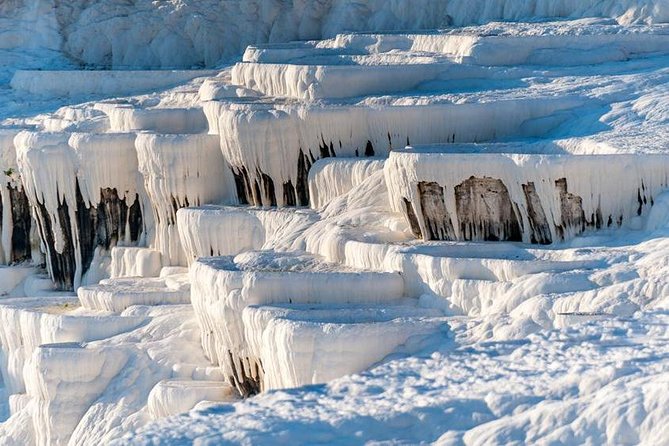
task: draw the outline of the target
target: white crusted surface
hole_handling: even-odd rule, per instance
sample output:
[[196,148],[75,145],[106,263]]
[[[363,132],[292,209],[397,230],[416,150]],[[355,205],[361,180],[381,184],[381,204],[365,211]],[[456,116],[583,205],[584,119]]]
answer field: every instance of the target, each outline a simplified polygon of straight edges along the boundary
[[161,278],[157,277],[149,278],[115,278],[102,280],[99,284],[80,287],[77,291],[78,298],[84,308],[101,311],[121,312],[131,306],[138,305],[155,305],[184,304],[190,302],[190,285],[185,274]]

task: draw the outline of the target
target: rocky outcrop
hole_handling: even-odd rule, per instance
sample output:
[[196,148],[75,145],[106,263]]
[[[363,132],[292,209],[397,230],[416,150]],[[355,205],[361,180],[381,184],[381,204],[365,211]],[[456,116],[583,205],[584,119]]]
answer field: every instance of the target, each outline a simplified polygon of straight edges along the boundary
[[669,175],[669,161],[665,155],[645,155],[642,159],[631,155],[520,155],[510,154],[440,153],[431,148],[423,153],[410,149],[392,152],[385,168],[387,183],[395,210],[405,215],[415,236],[427,240],[500,241],[519,241],[538,244],[547,244],[570,239],[586,230],[614,226],[622,226],[646,212],[654,204],[654,197],[666,188]]
[[135,244],[139,242],[144,231],[144,225],[140,194],[143,194],[143,186],[137,183],[137,160],[134,147],[134,134],[98,134],[41,133],[21,132],[15,139],[18,163],[27,199],[34,212],[40,239],[45,253],[47,267],[52,278],[61,289],[77,288],[88,271],[98,248],[107,251],[118,244]]

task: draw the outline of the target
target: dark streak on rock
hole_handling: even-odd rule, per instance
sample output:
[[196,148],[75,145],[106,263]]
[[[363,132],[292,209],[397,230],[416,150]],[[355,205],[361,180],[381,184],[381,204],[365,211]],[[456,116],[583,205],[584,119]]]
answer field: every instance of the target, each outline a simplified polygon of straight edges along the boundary
[[300,153],[298,159],[298,166],[296,190],[297,196],[297,204],[300,206],[309,206],[308,174],[312,164],[302,150],[300,148]]
[[367,157],[371,157],[375,156],[375,152],[372,144],[370,140],[368,140],[366,144],[364,155]]
[[62,236],[64,241],[62,252],[57,252],[55,248],[55,237],[50,215],[44,204],[39,203],[36,210],[37,219],[40,236],[46,249],[47,264],[51,277],[58,287],[63,290],[72,290],[74,282],[75,264],[74,250],[70,239],[71,227],[67,203],[63,202],[58,208],[56,217],[58,220],[63,232]]
[[444,200],[444,189],[435,182],[418,182],[418,189],[421,207],[427,234],[424,234],[426,240],[455,240],[455,233],[451,218],[446,208]]
[[258,170],[263,186],[264,197],[269,201],[270,206],[277,207],[277,202],[275,190],[274,183],[271,177],[263,172]]
[[231,168],[233,175],[239,204],[244,205],[250,204],[247,183],[248,185],[248,180],[245,176],[245,169],[242,167],[237,169],[233,167]]
[[543,207],[538,194],[537,194],[535,185],[532,181],[527,184],[522,185],[527,205],[528,217],[531,233],[531,243],[540,244],[548,244],[552,243],[552,238],[549,224]]
[[[82,274],[86,272],[90,266],[93,258],[96,245],[96,232],[98,228],[97,221],[98,218],[97,211],[94,207],[88,207],[84,201],[81,192],[78,180],[76,180],[76,215],[78,234],[75,235],[78,239],[82,265]],[[105,240],[109,234],[100,234]],[[67,232],[66,238],[70,238],[71,232]],[[107,227],[103,222],[102,228]],[[71,244],[74,241],[70,240]]]
[[411,230],[413,234],[416,238],[423,238],[423,236],[413,205],[409,200],[404,197],[402,197],[404,203],[405,209],[405,214],[409,223]]
[[586,222],[585,216],[582,205],[582,198],[568,192],[568,186],[566,178],[562,178],[554,181],[559,193],[561,216],[561,224],[557,226],[558,234],[561,239],[565,238],[568,229],[575,234],[579,234],[585,230]]
[[326,142],[325,141],[323,135],[321,135],[321,141],[319,144],[319,150],[321,158],[327,158],[331,156],[330,153],[330,148]]
[[289,181],[283,184],[283,198],[285,206],[296,206],[297,203],[295,187],[293,185],[291,179]]
[[143,223],[144,223],[140,201],[139,195],[136,193],[134,203],[130,207],[128,211],[129,212],[128,221],[130,232],[130,239],[133,243],[139,241],[144,229]]
[[[29,202],[24,189],[8,185],[12,223],[11,252],[11,259],[8,259],[9,263],[20,263],[31,259],[31,241],[30,236],[32,225],[32,220]],[[3,206],[3,212],[5,211]]]
[[[75,214],[77,231],[74,235],[68,202],[62,201],[57,210],[57,217],[62,231],[63,249],[60,253],[55,249],[56,238],[49,213],[44,205],[40,203],[36,208],[39,235],[46,250],[47,261],[52,278],[61,290],[69,290],[73,288],[76,269],[75,237],[77,241],[77,247],[81,260],[81,271],[82,275],[88,271],[94,257],[96,246],[108,250],[126,238],[126,229],[130,231],[130,241],[135,242],[139,240],[143,231],[143,219],[138,195],[135,195],[133,203],[129,208],[125,199],[120,199],[117,190],[112,188],[104,188],[100,190],[100,200],[96,206],[89,206],[84,199],[77,179],[75,186],[76,207]],[[26,230],[23,226],[16,237],[23,238]],[[180,207],[176,200],[172,197],[172,205],[176,208]],[[23,246],[22,250],[29,250],[29,242],[27,247]]]

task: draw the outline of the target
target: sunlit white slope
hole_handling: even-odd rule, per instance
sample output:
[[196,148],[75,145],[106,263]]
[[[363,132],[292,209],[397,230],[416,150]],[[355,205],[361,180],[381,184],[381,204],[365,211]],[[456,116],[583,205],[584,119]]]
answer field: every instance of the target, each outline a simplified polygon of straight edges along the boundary
[[[248,44],[326,38],[345,31],[381,31],[430,29],[486,23],[495,20],[514,20],[562,17],[576,18],[597,16],[613,18],[622,23],[659,23],[669,21],[669,12],[664,0],[624,0],[615,2],[554,0],[543,0],[528,2],[485,0],[401,0],[390,2],[340,0],[308,1],[300,3],[284,0],[268,3],[262,0],[220,3],[213,0],[179,2],[172,0],[161,3],[160,8],[148,0],[142,0],[131,4],[118,1],[89,3],[79,0],[65,4],[54,1],[19,0],[2,5],[2,46],[8,48],[19,47],[27,51],[61,50],[73,59],[90,66],[124,68],[134,67],[171,68],[201,66],[213,66],[222,59],[241,54]],[[118,32],[119,26],[125,29],[121,36]]]

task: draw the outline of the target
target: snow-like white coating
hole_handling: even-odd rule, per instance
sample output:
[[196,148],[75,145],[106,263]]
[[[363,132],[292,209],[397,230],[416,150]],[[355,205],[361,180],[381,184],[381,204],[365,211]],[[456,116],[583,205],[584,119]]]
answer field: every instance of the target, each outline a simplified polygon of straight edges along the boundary
[[131,306],[138,305],[187,304],[190,300],[190,286],[185,274],[164,277],[146,278],[117,278],[105,279],[96,285],[78,287],[77,295],[83,307],[92,310],[112,312],[121,312]]
[[244,208],[224,207],[211,207],[183,208],[177,212],[177,221],[182,245],[187,254],[189,263],[200,257],[219,256],[233,256],[245,251],[261,249],[265,241],[265,231],[260,220],[251,212]]
[[[115,337],[87,344],[87,348],[102,349],[109,349],[126,355],[128,359],[125,365],[87,410],[72,435],[70,441],[72,445],[106,444],[119,437],[128,429],[145,423],[151,419],[147,402],[150,391],[161,380],[222,381],[220,373],[208,364],[197,344],[197,325],[190,305],[179,306],[135,307],[126,311],[123,316],[143,316],[149,321],[135,330]],[[122,404],[117,397],[122,394]]]
[[43,130],[49,132],[69,132],[92,133],[106,133],[109,129],[109,117],[103,112],[94,108],[83,107],[79,106],[65,106],[60,108],[53,113],[46,116],[42,123]]
[[612,25],[610,21],[583,20],[581,24],[565,26],[558,22],[537,28],[519,26],[510,31],[502,24],[489,24],[485,26],[438,33],[389,35],[377,34],[341,35],[334,39],[313,44],[302,42],[275,47],[253,48],[244,53],[243,63],[236,64],[231,71],[231,83],[258,90],[268,96],[297,98],[310,100],[344,98],[402,92],[413,89],[429,81],[479,76],[488,77],[489,73],[475,70],[469,64],[486,66],[528,64],[551,65],[559,61],[560,65],[581,65],[621,60],[647,53],[666,53],[669,34],[668,28],[629,28]]
[[111,255],[110,274],[111,278],[126,277],[156,277],[160,275],[162,267],[162,257],[160,252],[148,248],[130,247],[114,247],[111,251]]
[[146,91],[153,91],[180,84],[198,77],[216,75],[214,71],[193,70],[147,71],[91,71],[71,70],[65,71],[19,70],[14,75],[11,81],[11,87],[16,90],[37,95],[59,97],[103,96],[124,95]]
[[206,106],[214,101],[225,100],[235,100],[239,98],[252,98],[261,96],[259,92],[244,87],[239,85],[235,85],[231,83],[231,77],[229,68],[218,72],[216,76],[205,78],[200,86],[198,90],[198,98],[204,109],[206,114]]
[[[330,53],[382,54],[393,48],[420,54],[430,53],[447,55],[451,60],[479,65],[515,65],[528,64],[551,65],[583,65],[611,60],[620,60],[620,56],[629,57],[645,53],[664,52],[667,35],[667,27],[619,26],[612,20],[588,18],[566,22],[543,22],[541,28],[521,22],[511,29],[502,22],[491,22],[482,26],[459,28],[438,32],[431,32],[399,34],[341,34],[331,41],[318,42],[318,47],[330,46],[334,48]],[[379,60],[379,58],[358,59],[353,60]],[[290,56],[284,60],[291,60]]]
[[230,402],[238,399],[239,395],[235,389],[230,384],[219,381],[166,380],[162,380],[151,391],[148,398],[148,409],[151,416],[155,419],[166,417],[189,411],[199,403],[204,401],[213,402]]
[[[239,387],[239,380],[245,370],[250,371],[257,379],[257,364],[253,362],[262,359],[254,357],[248,341],[242,315],[243,309],[249,306],[286,303],[328,303],[332,304],[353,303],[379,303],[396,301],[404,295],[404,284],[400,274],[347,271],[327,271],[331,267],[309,256],[283,255],[264,257],[260,254],[248,257],[200,259],[192,264],[190,272],[191,282],[191,300],[201,326],[202,344],[207,356],[222,367],[224,375]],[[252,266],[247,272],[245,265],[250,261]]]
[[[25,265],[0,266],[0,294],[4,296],[36,295],[25,291],[26,282],[34,278],[35,268],[29,264],[23,264]],[[49,280],[49,285],[52,285]]]
[[66,444],[79,422],[90,406],[103,392],[110,382],[129,361],[125,352],[110,348],[90,348],[78,343],[58,343],[56,344],[44,344],[37,347],[26,367],[25,375],[29,378],[26,382],[27,395],[32,399],[34,414],[34,424],[37,446],[45,446],[55,444]]
[[[143,429],[140,435],[128,436],[122,440],[140,446],[162,441],[216,443],[235,437],[237,443],[270,441],[289,432],[292,440],[298,443],[333,442],[348,444],[371,441],[418,443],[428,441],[440,444],[498,444],[554,442],[558,444],[605,444],[627,439],[633,444],[661,444],[665,443],[667,395],[660,390],[668,375],[653,358],[667,347],[663,340],[650,349],[643,347],[645,336],[660,337],[666,335],[667,319],[663,314],[622,320],[591,321],[565,330],[540,333],[519,341],[482,343],[474,349],[454,349],[447,339],[437,336],[421,355],[390,361],[365,373],[337,380],[326,386],[309,386],[298,390],[269,392],[245,403],[208,408],[159,421]],[[454,323],[458,330],[465,328]]]
[[110,119],[111,130],[118,132],[130,132],[142,130],[165,134],[194,134],[207,132],[207,122],[201,108],[165,108],[139,109],[130,105],[122,104],[121,105],[109,107],[107,112]]
[[156,222],[151,246],[162,254],[163,265],[186,265],[186,258],[180,243],[176,222],[176,213],[178,208],[209,203],[224,203],[234,201],[234,180],[225,160],[221,154],[217,137],[205,134],[193,135],[163,135],[144,133],[138,135],[135,141],[140,168]]
[[[669,213],[667,142],[669,138],[669,32],[666,0],[579,1],[443,0],[104,1],[12,0],[0,2],[0,166],[8,180],[0,185],[3,261],[35,263],[0,268],[0,420],[0,444],[27,446],[38,444],[361,444],[665,444],[669,406],[662,390],[667,368]],[[221,66],[172,89],[109,99],[193,74],[202,66]],[[78,305],[71,294],[57,293],[41,267],[40,247],[58,287],[69,290],[80,283]],[[185,68],[188,73],[108,70],[167,66]],[[243,53],[242,60],[223,67],[220,60]],[[522,18],[526,23],[490,21]]]
[[243,310],[242,317],[246,339],[251,357],[259,359],[262,365],[262,388],[267,390],[295,387],[310,384],[324,383],[349,374],[361,372],[394,351],[414,336],[419,337],[434,333],[443,325],[443,320],[426,320],[427,316],[437,316],[440,312],[402,306],[376,307],[348,307],[300,305],[283,307],[261,306],[249,306]]
[[316,161],[309,172],[309,191],[311,208],[320,209],[337,197],[344,194],[349,191],[354,187],[360,184],[372,174],[383,169],[386,160],[334,158]]
[[[63,241],[61,224],[55,215],[60,204],[64,201],[71,203],[76,203],[75,191],[72,183],[75,176],[75,156],[68,142],[70,135],[66,133],[46,133],[20,132],[14,139],[19,169],[27,194],[33,206],[43,204],[52,216],[52,221],[57,250],[62,250]],[[38,165],[48,165],[50,169],[40,169]]]
[[343,65],[298,65],[241,63],[232,69],[232,82],[247,87],[253,87],[267,96],[284,97],[312,100],[331,98],[346,98],[374,94],[383,94],[409,90],[424,82],[435,79],[440,74],[448,69],[448,64],[444,67],[435,64],[413,65],[377,65],[373,66]]
[[78,311],[78,304],[74,298],[36,298],[26,299],[20,298],[0,301],[0,341],[3,351],[1,368],[4,387],[12,394],[25,392],[25,387],[23,370],[26,362],[39,345],[62,342],[83,342],[106,338],[137,327],[144,319],[140,317],[125,317],[101,315],[95,315]]
[[[84,201],[90,205],[95,205],[100,199],[100,190],[109,187],[116,189],[120,198],[132,201],[138,194],[143,201],[145,196],[142,181],[138,174],[137,156],[134,149],[135,135],[131,133],[106,133],[102,134],[78,133],[73,133],[67,143],[73,148],[76,159],[76,174]],[[65,181],[60,187],[65,187]]]
[[[37,299],[30,299],[24,311],[27,316],[35,312],[63,318],[60,325],[56,319],[52,323],[47,317],[45,326],[36,325],[32,327],[65,339],[87,334],[89,342],[74,341],[49,343],[50,336],[45,338],[27,355],[23,375],[26,382],[27,394],[16,394],[11,399],[12,418],[0,426],[0,437],[2,444],[16,445],[23,444],[49,445],[54,444],[107,444],[130,426],[138,426],[151,419],[147,402],[150,390],[159,382],[166,380],[189,381],[221,381],[220,373],[208,366],[197,346],[197,326],[190,306],[172,306],[168,309],[160,308],[135,307],[120,316],[91,315],[79,309],[70,309],[41,300],[47,307],[29,307],[40,303]],[[116,398],[121,392],[124,400],[120,406]],[[80,325],[73,324],[69,319],[79,317]],[[17,299],[10,304],[17,307],[23,299]],[[88,325],[87,331],[81,331],[86,321]],[[60,303],[72,301],[60,299]]]
[[94,67],[113,68],[188,68],[199,65],[213,66],[221,60],[242,53],[247,44],[325,38],[344,31],[379,31],[440,28],[485,23],[495,20],[518,20],[522,18],[583,17],[611,17],[624,24],[669,22],[669,9],[663,0],[620,0],[615,2],[555,0],[527,2],[488,0],[471,1],[465,0],[398,0],[390,2],[339,0],[312,1],[301,3],[283,0],[268,3],[258,0],[220,4],[214,0],[177,2],[172,0],[162,3],[160,7],[147,0],[133,3],[90,3],[79,0],[65,4],[52,0],[39,1],[22,0],[3,5],[0,50],[19,47],[38,60],[29,59],[32,67],[39,66],[39,55],[47,55],[63,64],[54,54],[61,49],[73,59]]
[[[223,154],[232,167],[246,169],[252,184],[265,185],[263,174],[272,179],[275,197],[252,192],[255,204],[270,205],[272,197],[279,206],[287,205],[285,188],[288,183],[297,188],[301,184],[300,165],[313,162],[317,158],[333,156],[384,156],[391,150],[403,147],[409,142],[413,144],[445,143],[455,139],[460,142],[484,141],[509,136],[537,136],[568,118],[568,109],[578,106],[582,101],[576,97],[523,99],[482,103],[435,103],[423,105],[396,105],[380,107],[366,106],[305,106],[269,109],[260,106],[219,108],[218,126]],[[208,118],[212,119],[214,110],[210,109]]]
[[318,219],[317,215],[307,210],[288,210],[206,205],[208,206],[183,208],[176,213],[180,238],[189,262],[201,257],[237,255],[245,251],[264,249],[292,250],[300,248],[300,244],[294,242],[298,234]]

